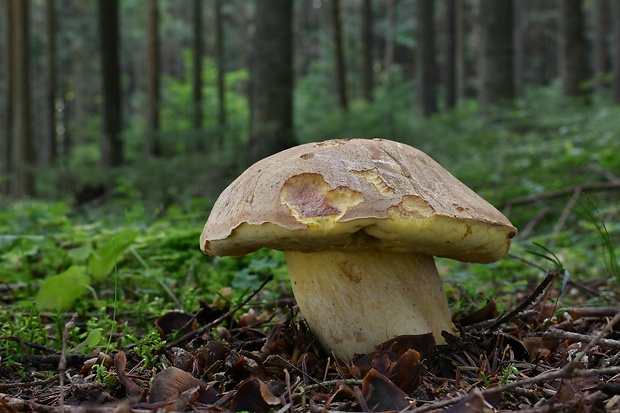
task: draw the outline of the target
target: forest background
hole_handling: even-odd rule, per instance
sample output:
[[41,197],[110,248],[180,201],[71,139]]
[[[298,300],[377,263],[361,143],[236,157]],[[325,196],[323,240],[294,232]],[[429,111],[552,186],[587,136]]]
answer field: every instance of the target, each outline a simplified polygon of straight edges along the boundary
[[[15,199],[30,196],[80,203],[111,194],[128,185],[144,196],[162,203],[178,197],[212,197],[251,162],[294,144],[348,136],[367,137],[380,136],[409,143],[426,151],[458,175],[458,157],[479,157],[486,153],[483,135],[466,146],[470,126],[508,124],[506,117],[517,116],[526,123],[539,114],[535,104],[549,103],[540,109],[547,115],[557,114],[569,104],[614,106],[620,104],[620,17],[616,1],[415,1],[411,0],[283,1],[99,1],[43,0],[37,1],[6,1],[0,11],[0,51],[6,58],[0,70],[0,145],[3,193]],[[509,147],[522,140],[518,131],[505,129],[487,138],[494,147]],[[557,126],[568,127],[574,122],[567,115]],[[502,158],[503,166],[519,160]],[[498,112],[501,107],[521,112]],[[494,155],[485,162],[500,160]]]

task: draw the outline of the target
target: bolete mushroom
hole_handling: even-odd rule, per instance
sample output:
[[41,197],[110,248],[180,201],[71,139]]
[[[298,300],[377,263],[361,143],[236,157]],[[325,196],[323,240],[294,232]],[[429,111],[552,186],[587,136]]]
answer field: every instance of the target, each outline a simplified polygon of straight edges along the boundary
[[384,139],[338,139],[315,143],[308,143],[279,152],[252,165],[224,190],[215,203],[200,238],[201,248],[206,254],[239,256],[265,247],[284,251],[293,290],[301,312],[314,334],[327,351],[342,359],[350,359],[355,353],[373,352],[374,346],[400,335],[432,332],[437,342],[444,343],[441,331],[456,333],[433,256],[447,257],[466,262],[490,263],[505,256],[517,231],[506,217],[424,153],[407,145]]

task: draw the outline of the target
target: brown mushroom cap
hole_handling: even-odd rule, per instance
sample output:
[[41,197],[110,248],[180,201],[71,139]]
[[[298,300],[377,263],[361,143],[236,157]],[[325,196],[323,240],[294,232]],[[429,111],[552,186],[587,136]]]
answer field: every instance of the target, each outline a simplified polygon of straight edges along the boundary
[[200,241],[204,252],[211,255],[242,255],[264,247],[285,251],[314,252],[324,250],[359,251],[374,249],[398,252],[408,252],[452,258],[468,262],[493,262],[505,256],[517,231],[504,215],[458,180],[423,152],[404,144],[384,139],[339,139],[316,143],[308,143],[275,154],[252,165],[220,195],[203,230]]

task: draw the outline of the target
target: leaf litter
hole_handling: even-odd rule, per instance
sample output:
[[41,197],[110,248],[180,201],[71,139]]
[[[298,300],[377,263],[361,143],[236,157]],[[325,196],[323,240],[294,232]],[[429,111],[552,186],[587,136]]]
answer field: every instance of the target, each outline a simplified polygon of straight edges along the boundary
[[[620,411],[620,307],[585,307],[563,308],[557,301],[556,282],[563,272],[554,270],[510,311],[499,314],[493,301],[455,321],[460,331],[459,337],[444,333],[446,345],[437,345],[431,334],[398,337],[381,344],[373,353],[357,355],[350,361],[338,360],[322,351],[291,299],[274,308],[252,303],[269,278],[236,306],[203,304],[193,313],[171,311],[153,322],[164,344],[156,350],[156,363],[146,366],[136,347],[130,345],[112,354],[61,354],[12,336],[8,339],[21,341],[26,353],[0,365],[0,412],[90,411],[94,412],[191,411],[313,412],[332,411],[488,412],[499,411],[546,412],[591,412]],[[615,290],[612,302],[618,302],[618,294]]]

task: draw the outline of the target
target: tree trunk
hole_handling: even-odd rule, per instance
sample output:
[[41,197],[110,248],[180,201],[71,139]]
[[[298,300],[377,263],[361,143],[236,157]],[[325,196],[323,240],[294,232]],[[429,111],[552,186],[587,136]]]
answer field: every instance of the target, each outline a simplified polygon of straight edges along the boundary
[[[192,4],[193,22],[192,54],[193,60],[192,80],[193,114],[193,128],[199,132],[202,128],[203,122],[202,89],[203,85],[202,76],[203,42],[202,37],[202,0],[193,0]],[[199,142],[199,146],[203,145]]]
[[373,33],[372,10],[372,4],[371,0],[363,0],[362,5],[362,36],[363,58],[362,74],[363,88],[363,97],[368,102],[372,102],[373,100],[374,79],[373,56]]
[[28,1],[18,0],[9,0],[9,13],[7,17],[12,30],[10,38],[13,44],[11,48],[8,79],[12,84],[11,99],[12,113],[10,137],[12,154],[11,195],[15,198],[34,195],[35,191],[35,165],[36,157],[31,127],[30,106],[29,45],[28,16]]
[[336,62],[338,100],[340,107],[345,110],[348,110],[348,99],[346,75],[346,69],[344,53],[344,47],[342,35],[342,17],[340,9],[340,0],[332,0],[332,21]]
[[[226,123],[226,114],[225,81],[225,65],[224,38],[222,14],[222,0],[215,0],[215,25],[216,31],[217,75],[218,105],[218,125],[222,128]],[[218,142],[218,147],[221,147],[222,142]]]
[[455,107],[456,103],[456,47],[457,43],[456,40],[457,36],[456,31],[457,4],[458,0],[448,0],[446,6],[446,13],[445,17],[446,23],[446,38],[444,50],[445,50],[444,76],[445,105],[446,109],[451,109]]
[[514,83],[516,96],[522,96],[523,94],[525,73],[525,45],[527,30],[527,17],[526,13],[527,9],[527,4],[526,0],[518,0],[514,2],[514,24],[514,71],[515,79]]
[[614,46],[613,63],[613,101],[616,105],[620,105],[620,2],[615,0],[612,3],[613,39]]
[[515,96],[513,55],[514,57],[513,28],[513,0],[498,1],[494,0],[481,0],[480,6],[481,38],[481,58],[480,62],[481,68],[481,91],[480,95],[482,113],[486,112],[491,106],[503,103],[509,103]]
[[564,96],[577,97],[583,97],[587,96],[589,91],[585,88],[584,84],[588,79],[589,75],[588,71],[587,60],[586,40],[584,32],[584,17],[581,0],[558,0],[559,16],[558,22],[559,36],[559,65],[560,75],[562,82],[562,93]]
[[248,145],[248,161],[252,163],[274,153],[290,147],[296,144],[293,132],[293,43],[292,16],[293,6],[291,0],[256,0],[256,27],[254,37],[253,75],[252,117],[251,134]]
[[595,77],[596,87],[599,93],[606,89],[605,78],[610,68],[607,44],[607,37],[609,33],[609,5],[607,0],[596,0],[594,4],[594,24],[596,32],[594,52],[595,52]]
[[[14,71],[13,67],[15,50],[14,52],[15,23],[12,19],[13,12],[12,9],[15,4],[11,1],[6,1],[6,41],[7,49],[6,53],[7,57],[6,62],[6,89],[5,118],[6,122],[5,126],[3,142],[3,171],[7,177],[11,177],[13,169],[13,162],[12,158],[13,148],[12,126],[13,120],[13,101],[14,87],[12,78]],[[6,179],[3,183],[3,193],[7,195],[11,195],[11,188],[12,184],[10,179]]]
[[57,69],[56,56],[56,21],[55,0],[46,0],[46,16],[47,24],[46,28],[48,41],[47,50],[47,80],[48,84],[47,105],[48,129],[44,136],[44,144],[43,151],[44,155],[42,164],[47,165],[52,164],[55,160],[57,156],[56,133],[56,118],[55,120],[56,108],[57,85],[56,78]]
[[396,9],[395,0],[386,0],[386,14],[385,23],[386,27],[385,38],[384,65],[384,69],[386,74],[386,78],[389,80],[391,68],[394,60],[394,48],[395,26],[395,7]]
[[428,117],[437,111],[437,99],[436,95],[437,87],[437,68],[435,52],[434,11],[434,0],[416,0],[417,9],[416,17],[417,37],[417,72],[418,104],[420,112],[423,117]]
[[465,97],[466,73],[465,68],[465,22],[463,6],[464,0],[456,0],[455,32],[456,56],[456,63],[455,67],[456,73],[456,100],[459,101]]
[[101,143],[102,157],[102,164],[104,168],[121,165],[123,161],[123,143],[121,139],[122,119],[120,75],[119,50],[119,17],[118,0],[99,0],[99,26],[102,64],[103,90],[103,138]]
[[157,0],[149,0],[148,7],[148,65],[147,74],[148,78],[147,91],[147,124],[146,153],[150,156],[160,156],[162,153],[161,146],[158,137],[160,126],[159,112],[160,100],[160,45],[158,33],[159,20],[159,16]]

